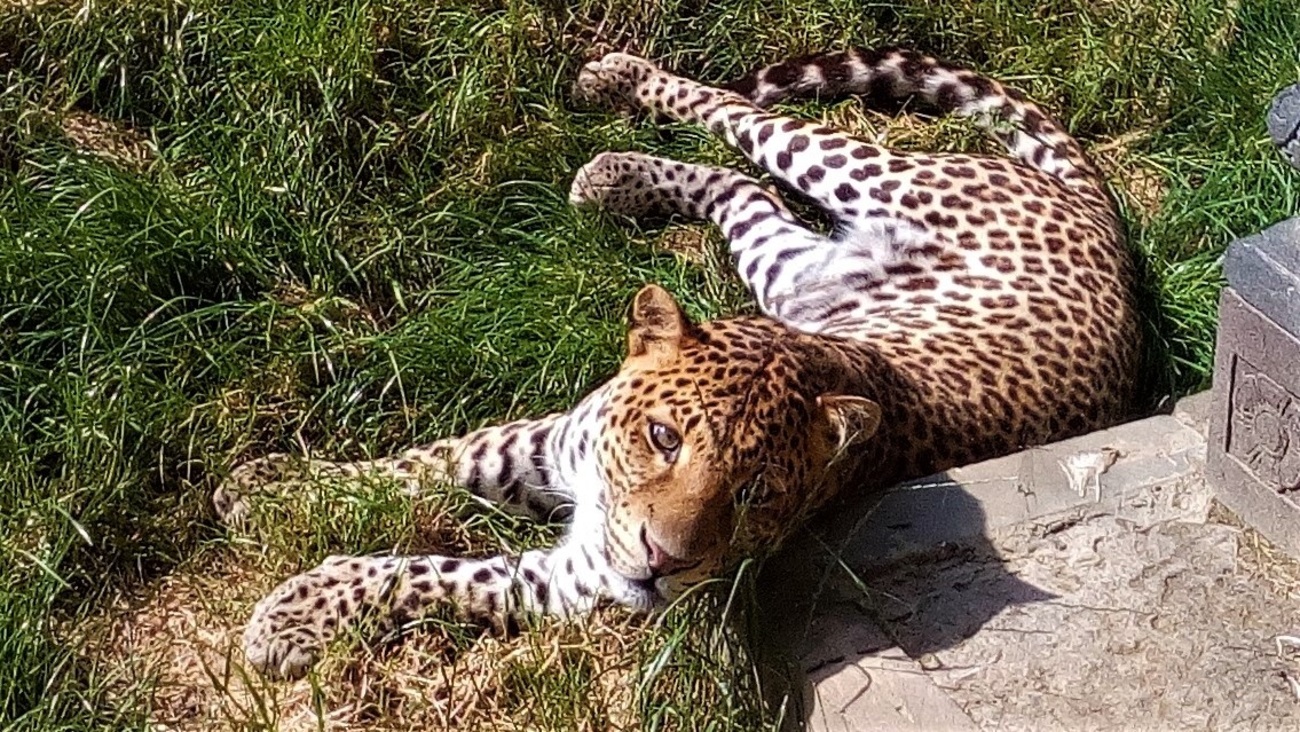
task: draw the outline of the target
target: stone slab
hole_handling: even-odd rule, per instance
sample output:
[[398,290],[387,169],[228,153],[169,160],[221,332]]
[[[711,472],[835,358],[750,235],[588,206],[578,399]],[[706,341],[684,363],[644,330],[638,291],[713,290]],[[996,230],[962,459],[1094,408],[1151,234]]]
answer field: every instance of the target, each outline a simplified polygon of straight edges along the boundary
[[1229,285],[1239,296],[1288,333],[1300,336],[1300,218],[1293,218],[1279,223],[1255,235],[1238,240],[1229,245],[1224,260],[1224,272]]
[[1300,340],[1282,330],[1260,311],[1244,300],[1232,287],[1222,293],[1215,368],[1214,403],[1209,438],[1207,476],[1219,500],[1250,525],[1291,554],[1300,557],[1300,395]]
[[987,533],[998,528],[1078,510],[1109,512],[1144,526],[1172,518],[1203,520],[1209,505],[1209,495],[1200,479],[1205,463],[1205,433],[1187,424],[1197,406],[1193,403],[1179,415],[1161,415],[965,467],[901,485],[884,494],[872,509],[845,511],[827,535],[844,537],[840,551],[855,561],[887,562],[910,552]]
[[817,616],[815,636],[826,641],[804,659],[811,687],[810,712],[807,718],[808,729],[818,732],[854,732],[865,729],[904,732],[926,732],[934,730],[972,731],[978,729],[967,716],[926,674],[922,666],[893,644],[877,627],[848,607]]
[[1177,400],[1171,414],[1175,418],[1201,435],[1209,435],[1209,425],[1214,405],[1214,395],[1212,390],[1206,390]]
[[[878,498],[839,508],[768,563],[762,580],[781,591],[766,593],[769,616],[780,620],[767,633],[808,674],[803,719],[813,730],[967,730],[979,728],[947,687],[949,676],[935,673],[936,653],[955,646],[1001,616],[1054,600],[1059,596],[1004,570],[1000,540],[1008,532],[1028,533],[1050,546],[1054,535],[1106,516],[1127,532],[1139,533],[1172,520],[1194,524],[1205,521],[1211,496],[1204,482],[1205,432],[1213,399],[1204,393],[1178,402],[1170,413],[910,482]],[[924,617],[927,623],[921,630],[904,628],[909,620]]]
[[[1142,528],[1113,515],[1097,513],[1050,525],[1027,523],[994,531],[986,546],[972,553],[925,553],[865,578],[866,616],[878,618],[885,633],[922,666],[934,684],[981,729],[1032,732],[1047,730],[1300,730],[1300,705],[1288,682],[1300,673],[1300,657],[1279,650],[1275,638],[1297,632],[1294,596],[1286,590],[1297,568],[1260,565],[1258,556],[1242,550],[1256,542],[1231,525],[1166,521]],[[859,718],[857,729],[871,729],[869,718]]]

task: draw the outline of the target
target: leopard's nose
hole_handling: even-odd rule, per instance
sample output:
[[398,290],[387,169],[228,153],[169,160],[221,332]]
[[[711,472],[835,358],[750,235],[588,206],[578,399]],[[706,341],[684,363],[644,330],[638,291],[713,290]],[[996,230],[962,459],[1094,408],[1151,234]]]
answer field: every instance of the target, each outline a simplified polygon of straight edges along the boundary
[[654,577],[661,577],[673,574],[678,571],[694,566],[695,562],[690,561],[673,556],[651,537],[647,527],[643,524],[641,532],[641,541],[647,553],[647,566]]

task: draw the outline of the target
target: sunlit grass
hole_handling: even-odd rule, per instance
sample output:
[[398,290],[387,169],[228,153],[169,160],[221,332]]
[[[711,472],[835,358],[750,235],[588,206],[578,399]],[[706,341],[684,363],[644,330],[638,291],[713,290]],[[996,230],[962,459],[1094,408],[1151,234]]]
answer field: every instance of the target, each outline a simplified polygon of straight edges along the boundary
[[[567,90],[582,60],[605,49],[632,47],[699,78],[718,80],[791,54],[850,44],[906,44],[979,66],[1022,87],[1062,116],[1109,172],[1145,270],[1144,301],[1149,328],[1149,403],[1207,385],[1222,248],[1233,238],[1295,213],[1300,183],[1266,142],[1262,117],[1272,91],[1300,77],[1300,18],[1290,0],[945,0],[862,4],[845,0],[559,3],[394,0],[74,3],[0,4],[0,548],[0,730],[141,729],[159,709],[148,678],[124,685],[112,663],[70,642],[67,628],[114,617],[115,608],[169,596],[159,583],[201,583],[207,571],[235,584],[206,617],[207,626],[237,628],[260,590],[333,551],[413,550],[443,544],[475,552],[546,542],[546,533],[446,496],[411,500],[379,488],[307,519],[299,502],[249,534],[228,534],[213,522],[207,502],[215,481],[236,459],[305,446],[326,457],[365,457],[501,419],[561,409],[615,368],[628,297],[647,280],[667,284],[698,318],[742,309],[743,295],[713,252],[698,265],[652,249],[664,231],[570,211],[564,199],[571,173],[599,150],[627,148],[728,165],[738,158],[702,132],[626,121],[569,105]],[[562,729],[609,726],[625,702],[647,728],[747,729],[776,721],[781,709],[764,703],[738,631],[713,623],[719,592],[651,626],[602,636],[602,627],[543,630],[478,658],[497,697],[475,720],[522,706],[538,710],[502,725]],[[138,131],[157,153],[142,171],[70,144],[59,125],[71,109]],[[366,699],[371,727],[430,715],[364,695],[344,654],[326,664],[310,711]],[[414,642],[391,686],[474,665],[462,653],[444,664],[411,660],[437,644]],[[275,687],[262,687],[254,707],[211,717],[247,730],[272,723]],[[968,129],[948,124],[929,132],[892,129],[903,144],[970,145]],[[628,699],[580,693],[609,674],[637,680]],[[568,663],[546,660],[553,641]]]

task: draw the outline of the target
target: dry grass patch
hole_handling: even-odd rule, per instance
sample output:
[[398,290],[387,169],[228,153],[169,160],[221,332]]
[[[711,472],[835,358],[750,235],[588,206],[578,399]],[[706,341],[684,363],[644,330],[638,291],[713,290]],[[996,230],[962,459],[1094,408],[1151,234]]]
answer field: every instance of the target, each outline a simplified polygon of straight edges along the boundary
[[62,116],[59,126],[66,139],[80,152],[96,156],[121,167],[136,172],[143,171],[157,157],[157,152],[147,136],[138,130],[131,128],[120,122],[107,119],[79,110],[71,110]]
[[267,683],[246,667],[240,647],[241,628],[255,602],[274,580],[250,565],[224,557],[203,570],[193,568],[171,575],[137,596],[117,603],[90,628],[84,651],[111,680],[119,698],[147,698],[151,721],[160,729],[181,731],[271,729],[284,730],[635,729],[634,695],[638,646],[646,636],[646,623],[619,611],[602,612],[581,623],[552,623],[511,638],[482,636],[472,627],[431,623],[409,631],[405,639],[371,648],[352,646],[333,649],[313,675],[293,683]]
[[955,117],[935,117],[927,115],[910,114],[906,108],[897,115],[871,110],[855,99],[835,105],[818,116],[822,123],[848,132],[864,140],[897,149],[924,152],[978,152],[1005,156],[1005,151],[971,120]]
[[702,225],[683,225],[666,228],[653,245],[658,249],[670,252],[695,265],[703,265],[709,260],[710,252],[714,245],[714,236],[711,229]]
[[1239,531],[1237,559],[1243,571],[1267,583],[1278,596],[1300,600],[1300,561],[1272,542],[1257,530],[1246,524],[1228,509],[1216,501],[1212,505],[1209,517],[1211,521],[1233,527]]
[[645,718],[699,705],[694,720],[719,710],[724,723],[762,705],[756,694],[746,699],[747,655],[709,600],[697,601],[658,619],[636,616],[620,608],[607,608],[572,622],[541,620],[520,634],[502,637],[475,624],[432,617],[404,630],[400,638],[340,639],[307,678],[291,683],[268,683],[246,665],[241,646],[243,626],[257,601],[282,580],[332,552],[395,547],[401,552],[476,556],[546,544],[554,532],[483,510],[463,491],[433,490],[411,499],[391,485],[316,481],[258,496],[244,531],[232,532],[230,545],[211,545],[186,560],[174,572],[106,606],[91,622],[67,630],[67,639],[98,672],[115,703],[144,710],[154,727],[169,730],[549,730],[618,730],[642,728]]
[[1135,150],[1150,138],[1152,131],[1148,129],[1138,129],[1125,134],[1114,137],[1092,147],[1088,152],[1105,176],[1124,200],[1127,209],[1134,214],[1143,225],[1159,217],[1169,188],[1165,173],[1142,159]]

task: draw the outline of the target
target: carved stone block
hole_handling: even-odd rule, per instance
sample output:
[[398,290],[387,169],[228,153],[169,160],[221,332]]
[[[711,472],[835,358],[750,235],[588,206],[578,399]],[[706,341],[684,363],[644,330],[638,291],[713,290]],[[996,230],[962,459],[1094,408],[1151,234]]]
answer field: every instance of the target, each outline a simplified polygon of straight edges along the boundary
[[1214,396],[1207,456],[1207,475],[1220,501],[1283,548],[1300,557],[1300,336],[1300,220],[1292,220],[1232,245],[1224,261],[1229,284],[1221,298],[1214,381]]

